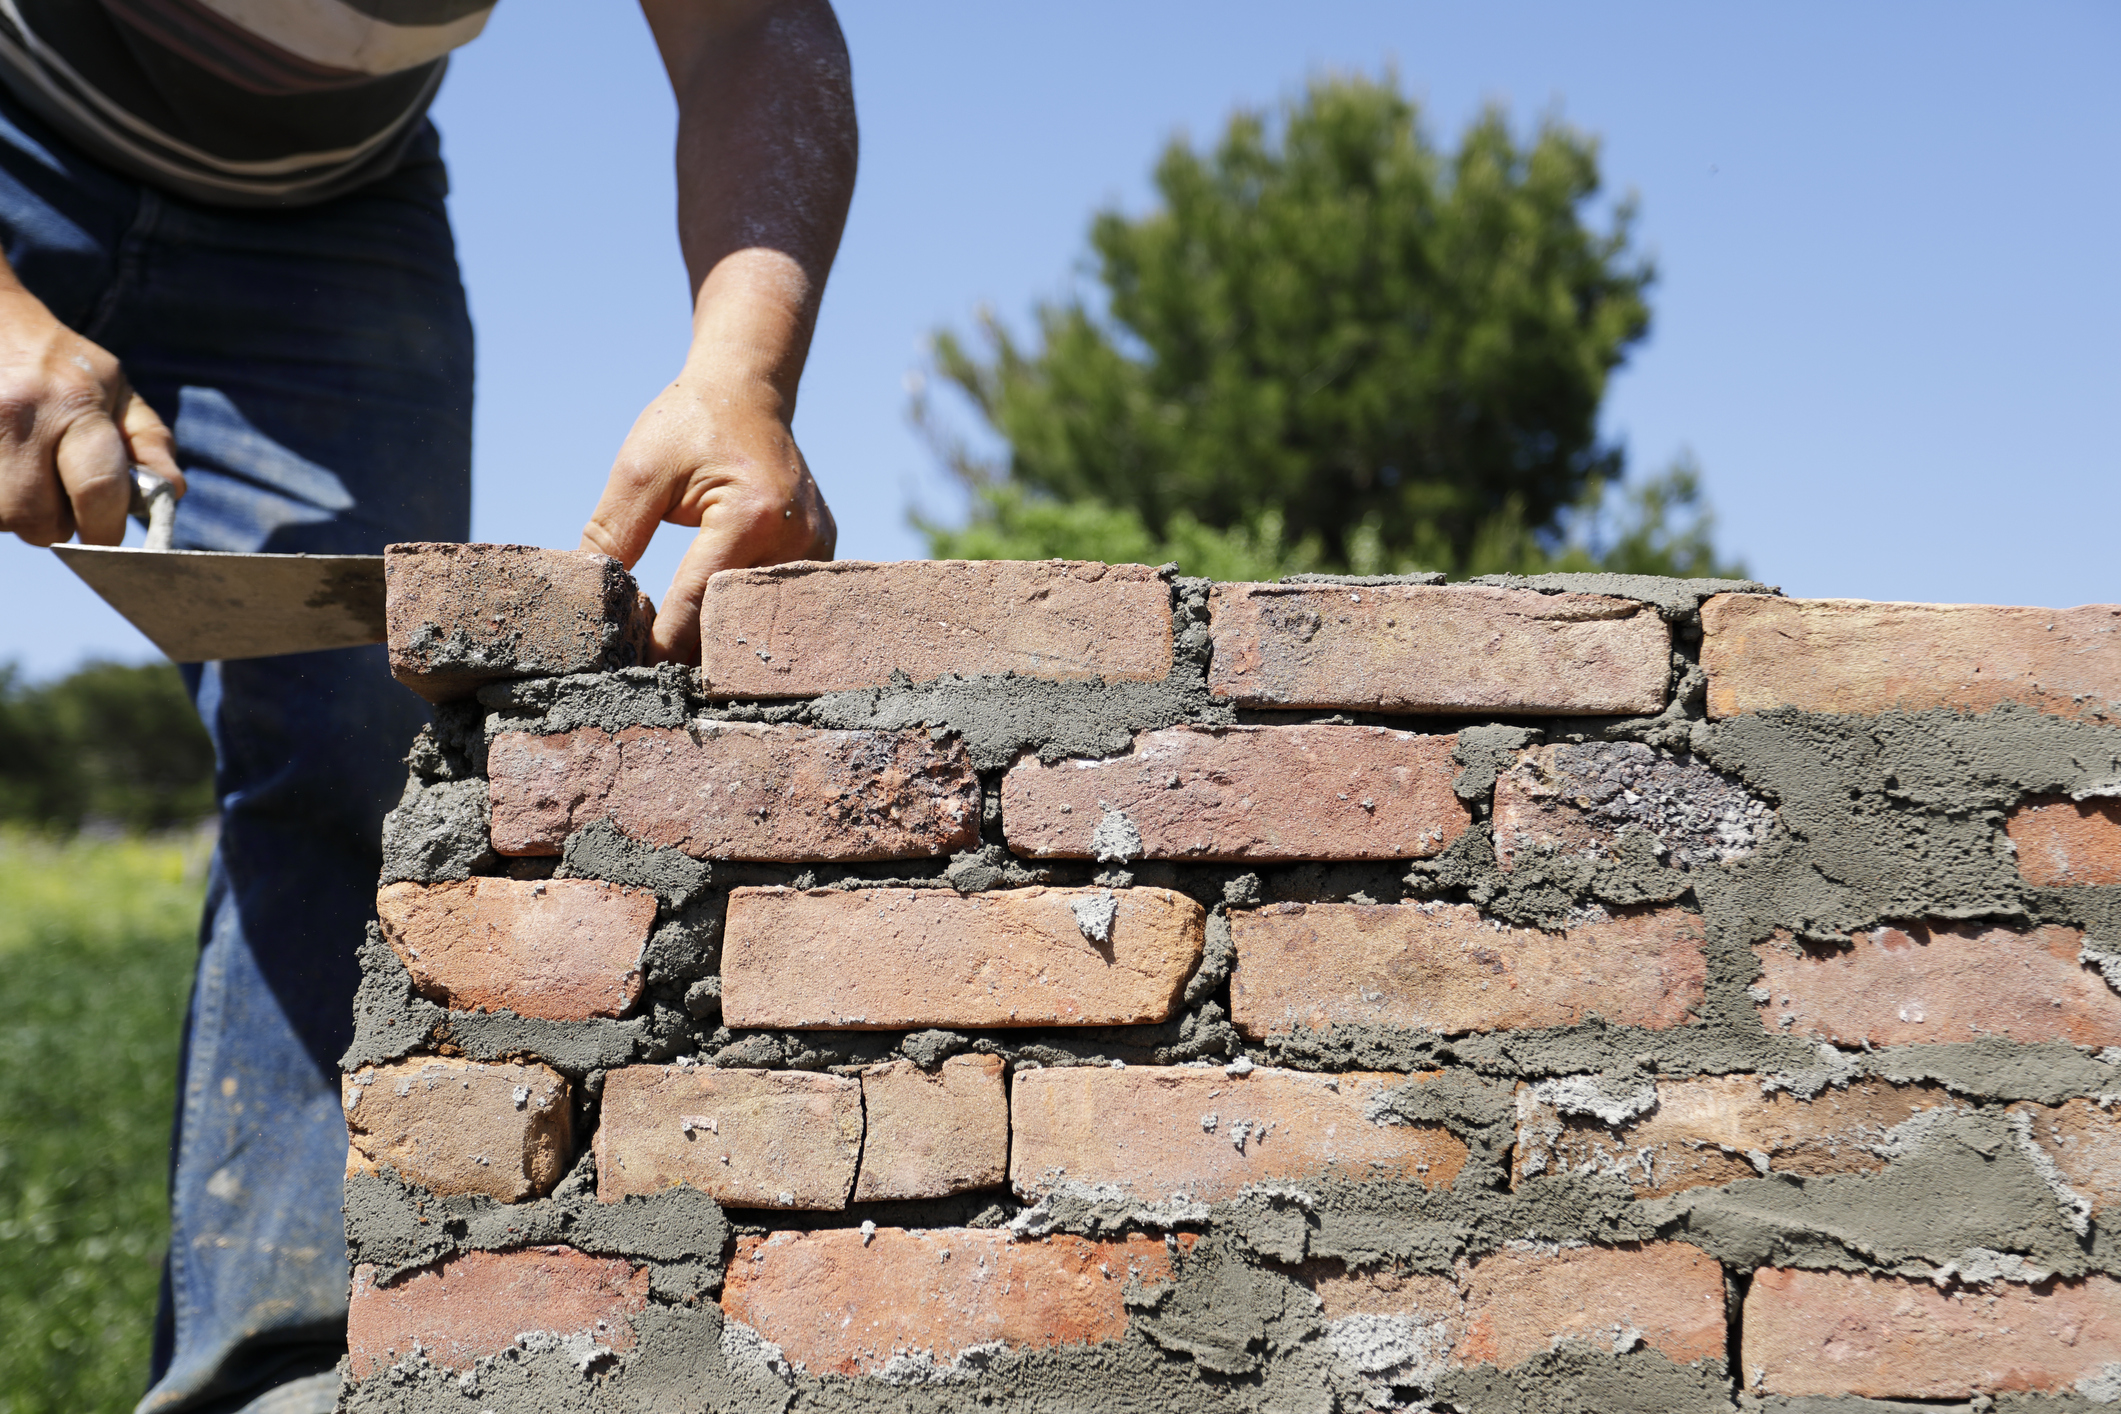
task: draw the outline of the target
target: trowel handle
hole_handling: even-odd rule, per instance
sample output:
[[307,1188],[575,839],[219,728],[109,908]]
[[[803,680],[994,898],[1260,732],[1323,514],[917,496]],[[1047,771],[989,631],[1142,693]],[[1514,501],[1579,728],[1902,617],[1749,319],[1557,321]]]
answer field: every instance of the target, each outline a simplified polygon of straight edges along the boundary
[[172,546],[177,497],[171,482],[141,467],[135,466],[132,471],[133,488],[130,507],[130,512],[144,521],[147,527],[144,548],[157,551],[169,550]]

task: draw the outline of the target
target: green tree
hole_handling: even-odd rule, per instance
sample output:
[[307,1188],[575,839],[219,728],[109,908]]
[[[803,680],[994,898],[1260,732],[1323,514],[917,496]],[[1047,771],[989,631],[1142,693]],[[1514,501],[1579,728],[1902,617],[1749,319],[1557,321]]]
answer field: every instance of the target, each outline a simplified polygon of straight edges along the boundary
[[166,662],[139,666],[93,661],[64,678],[43,684],[23,685],[12,666],[0,665],[0,817],[74,829],[91,822],[135,831],[162,829],[200,819],[212,812],[212,747],[192,708],[177,669]]
[[1448,158],[1434,147],[1395,82],[1321,79],[1278,115],[1240,111],[1210,153],[1173,141],[1155,169],[1159,208],[1137,219],[1109,210],[1093,219],[1089,244],[1101,298],[1040,305],[1034,347],[984,313],[974,343],[944,330],[934,340],[934,366],[1008,446],[1004,460],[985,458],[945,432],[923,389],[914,395],[914,418],[974,496],[971,523],[955,529],[916,519],[937,556],[1177,559],[1187,571],[1223,577],[1315,570],[1375,573],[1437,568],[1457,573],[1628,565],[1649,572],[1704,572],[1714,565],[1696,469],[1686,463],[1618,498],[1622,452],[1599,439],[1595,420],[1609,375],[1648,331],[1651,264],[1632,247],[1632,204],[1621,202],[1602,231],[1588,217],[1600,187],[1594,141],[1554,121],[1520,144],[1500,110],[1484,112]]

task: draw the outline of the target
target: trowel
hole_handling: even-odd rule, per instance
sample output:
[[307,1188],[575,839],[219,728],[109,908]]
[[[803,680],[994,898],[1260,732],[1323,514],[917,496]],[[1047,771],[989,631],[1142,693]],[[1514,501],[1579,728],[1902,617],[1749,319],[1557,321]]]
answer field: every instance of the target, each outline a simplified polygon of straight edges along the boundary
[[382,642],[386,639],[384,559],[379,555],[321,555],[210,552],[171,549],[177,497],[168,481],[135,467],[131,512],[147,522],[143,548],[59,545],[53,551],[104,600],[176,663],[261,657]]

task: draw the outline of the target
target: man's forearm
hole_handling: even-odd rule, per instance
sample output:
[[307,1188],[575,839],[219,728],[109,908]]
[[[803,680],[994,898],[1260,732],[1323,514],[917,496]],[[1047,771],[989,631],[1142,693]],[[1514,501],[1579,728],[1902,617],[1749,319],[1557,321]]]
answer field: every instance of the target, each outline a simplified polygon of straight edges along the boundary
[[694,351],[686,372],[714,385],[771,389],[789,419],[822,295],[851,201],[858,145],[848,54],[837,22],[826,0],[648,0],[645,5],[678,101],[677,171],[679,232],[694,295]]
[[827,0],[642,0],[676,95],[680,114],[677,157],[680,235],[694,295],[694,338],[684,366],[635,421],[580,543],[634,566],[661,522],[698,526],[654,625],[654,651],[659,659],[698,661],[700,604],[709,578],[720,570],[834,556],[837,534],[833,517],[791,433],[796,394],[823,291],[851,199],[857,142],[847,50]]

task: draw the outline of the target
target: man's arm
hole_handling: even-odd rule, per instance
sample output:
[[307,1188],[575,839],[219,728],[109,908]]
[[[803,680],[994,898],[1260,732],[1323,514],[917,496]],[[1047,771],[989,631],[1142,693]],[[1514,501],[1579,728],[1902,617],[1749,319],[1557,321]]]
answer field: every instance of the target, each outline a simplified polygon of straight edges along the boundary
[[693,341],[684,368],[639,417],[619,453],[602,496],[584,531],[581,546],[635,564],[661,521],[700,527],[661,606],[653,634],[658,658],[697,661],[699,604],[709,575],[720,569],[832,556],[837,528],[790,432],[799,378],[852,193],[858,153],[848,52],[828,0],[641,0],[678,100],[678,210],[681,240],[694,295]]

